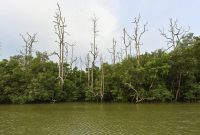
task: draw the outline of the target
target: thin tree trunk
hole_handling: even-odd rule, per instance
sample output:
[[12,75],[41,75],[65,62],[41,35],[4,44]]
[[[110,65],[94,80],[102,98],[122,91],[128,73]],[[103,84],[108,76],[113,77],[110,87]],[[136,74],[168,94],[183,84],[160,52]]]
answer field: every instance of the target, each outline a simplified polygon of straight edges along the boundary
[[54,29],[55,27],[55,32],[58,38],[57,43],[58,41],[59,47],[59,53],[60,54],[56,53],[58,55],[59,59],[58,68],[59,72],[58,75],[59,83],[61,87],[61,90],[63,90],[64,80],[64,53],[65,43],[64,39],[65,33],[68,33],[65,30],[66,25],[65,24],[65,19],[62,15],[60,6],[58,5],[60,4],[57,4],[58,8],[58,11],[56,12],[55,19],[54,24],[55,22]]
[[92,93],[96,94],[94,92],[94,78],[95,64],[98,54],[98,49],[96,44],[96,40],[97,32],[98,32],[96,26],[97,28],[97,23],[98,19],[94,16],[92,19],[93,23],[93,44],[91,45],[91,49],[90,53],[91,53],[93,57],[92,64],[91,79],[91,89]]
[[91,79],[91,87],[93,93],[94,85],[94,65],[92,64]]

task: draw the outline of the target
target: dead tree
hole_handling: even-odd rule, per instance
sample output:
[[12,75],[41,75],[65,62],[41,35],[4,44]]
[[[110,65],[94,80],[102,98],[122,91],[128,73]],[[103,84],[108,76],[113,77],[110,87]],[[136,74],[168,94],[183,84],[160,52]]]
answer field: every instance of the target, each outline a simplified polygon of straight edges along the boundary
[[141,40],[141,38],[143,35],[147,30],[147,28],[146,28],[148,23],[145,23],[143,26],[142,30],[140,30],[140,21],[141,17],[139,14],[138,17],[135,17],[133,22],[132,22],[134,25],[134,31],[132,35],[133,36],[129,35],[125,30],[125,32],[128,36],[134,43],[134,45],[136,52],[136,56],[138,67],[140,64],[140,46],[142,45]]
[[112,63],[115,64],[116,62],[117,55],[116,50],[116,45],[117,41],[113,38],[113,45],[110,51],[108,48],[108,51],[111,55]]
[[119,63],[120,62],[123,60],[123,50],[122,47],[119,52],[118,51],[116,56]]
[[[179,45],[182,39],[188,34],[189,30],[189,27],[188,30],[185,30],[182,26],[178,26],[178,22],[176,19],[174,22],[172,18],[170,18],[169,21],[170,22],[169,25],[169,30],[168,28],[169,36],[168,34],[164,32],[164,28],[163,30],[159,30],[161,34],[166,40],[168,47],[165,51],[169,50],[171,48],[176,49],[177,47],[177,45]],[[177,88],[175,94],[175,101],[177,101],[180,93],[181,81],[182,77],[182,73],[177,73],[176,77],[177,81]],[[173,79],[172,83],[171,81],[172,86],[174,85],[174,81],[176,79]]]
[[[127,43],[127,36],[126,36],[126,31],[125,28],[123,29],[123,36],[122,35],[123,43],[124,43],[124,47],[126,48],[124,50],[125,50],[125,54],[126,55],[125,58],[128,58],[128,47],[130,47],[130,50],[131,50],[131,41],[130,38],[128,37],[128,43]],[[131,52],[131,51],[130,51]],[[131,54],[130,54],[131,55]]]
[[27,33],[27,37],[24,37],[21,33],[20,35],[23,40],[25,44],[24,49],[25,47],[24,51],[21,51],[21,52],[24,56],[24,63],[26,67],[27,64],[27,58],[28,56],[32,56],[33,48],[33,44],[39,41],[37,40],[36,39],[37,33],[35,33],[32,35],[30,35],[27,31],[26,35]]
[[71,45],[71,54],[70,67],[71,71],[73,67],[73,63],[76,62],[77,58],[76,56],[74,59],[74,46],[77,44],[73,43],[75,44],[69,44],[70,47]]
[[59,59],[58,68],[59,66],[59,70],[58,79],[61,81],[59,81],[61,88],[61,90],[63,90],[64,80],[64,58],[65,44],[66,44],[65,40],[65,36],[66,34],[70,35],[65,31],[66,26],[65,22],[65,18],[62,14],[61,9],[58,3],[57,6],[58,7],[57,12],[56,12],[54,17],[55,19],[54,23],[55,23],[54,27],[55,31],[56,36],[57,34],[57,39],[56,43],[57,42],[59,46],[59,53],[57,53],[57,55]]
[[65,44],[64,48],[65,46],[65,62],[68,63],[69,51],[69,45],[67,44]]
[[89,53],[88,53],[85,59],[85,62],[87,74],[87,80],[88,82],[87,81],[88,87],[89,89],[90,85],[90,57]]
[[93,43],[91,45],[91,49],[90,53],[91,53],[93,59],[92,60],[92,67],[91,71],[92,69],[91,74],[91,89],[93,93],[94,91],[94,72],[96,60],[98,56],[98,48],[96,43],[96,39],[97,33],[100,31],[97,31],[97,23],[98,19],[94,16],[92,17],[93,27]]
[[104,94],[105,85],[104,84],[105,81],[103,80],[105,80],[104,77],[105,79],[104,74],[104,64],[103,66],[104,62],[102,56],[100,58],[101,71],[100,76],[100,92],[101,104],[103,102]]
[[26,35],[27,33],[27,38],[25,37],[21,34],[20,35],[25,43],[25,55],[28,56],[32,56],[33,49],[33,45],[35,42],[39,42],[36,40],[37,33],[35,33],[32,35],[30,35],[27,31]]
[[129,88],[130,89],[134,91],[134,94],[130,96],[132,96],[132,102],[135,98],[135,102],[138,103],[144,100],[143,96],[142,98],[141,96],[138,91],[139,90],[137,90],[133,87],[131,83],[125,83],[125,86],[126,84]]
[[170,22],[169,25],[169,30],[168,28],[169,35],[166,33],[165,33],[164,29],[161,30],[160,28],[159,30],[161,34],[166,40],[168,47],[165,51],[166,51],[173,47],[174,50],[180,42],[185,36],[187,33],[188,35],[189,29],[188,27],[188,30],[185,30],[182,26],[178,26],[177,22],[178,24],[178,22],[176,19],[174,22],[172,18],[170,18],[169,21]]

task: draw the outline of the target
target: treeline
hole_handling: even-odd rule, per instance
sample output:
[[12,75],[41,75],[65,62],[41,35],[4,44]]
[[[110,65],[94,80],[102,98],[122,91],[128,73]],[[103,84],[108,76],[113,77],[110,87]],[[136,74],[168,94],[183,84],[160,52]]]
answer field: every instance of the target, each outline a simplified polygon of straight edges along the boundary
[[[137,57],[129,57],[121,62],[114,64],[103,63],[100,67],[95,67],[94,74],[94,88],[92,91],[90,85],[88,85],[88,70],[92,69],[81,70],[76,67],[71,69],[68,63],[64,63],[65,71],[64,85],[62,91],[58,79],[58,71],[57,64],[49,59],[47,53],[36,52],[36,57],[26,57],[27,63],[24,67],[24,55],[19,55],[13,56],[8,60],[5,59],[0,62],[0,103],[28,103],[49,102],[80,101],[96,101],[113,102],[154,102],[152,101],[160,102],[183,101],[200,101],[200,37],[193,37],[192,34],[188,34],[182,41],[173,51],[167,53],[162,50],[158,50],[154,52],[140,55],[140,66],[137,65]],[[103,70],[104,78],[102,83],[102,81],[102,72]]]
[[[75,44],[70,44],[65,41],[65,36],[68,34],[65,29],[66,28],[65,19],[62,14],[59,4],[55,17],[54,26],[57,37],[57,46],[60,51],[49,53],[37,51],[35,55],[32,55],[34,42],[38,42],[36,38],[37,34],[31,35],[27,32],[27,37],[21,35],[25,45],[24,49],[17,55],[10,57],[10,59],[4,59],[0,61],[0,103],[27,103],[60,102],[88,101],[97,102],[184,102],[200,102],[200,37],[196,37],[192,34],[177,25],[177,21],[170,20],[169,31],[169,35],[160,29],[161,34],[168,43],[169,48],[165,50],[159,50],[149,53],[140,54],[141,38],[147,30],[147,22],[140,28],[140,16],[136,17],[133,22],[134,26],[133,34],[127,33],[126,29],[123,29],[123,41],[124,47],[117,53],[117,41],[113,38],[113,47],[107,51],[111,54],[112,64],[108,64],[99,51],[96,41],[97,36],[99,31],[97,27],[98,19],[94,16],[92,19],[93,29],[92,31],[93,37],[91,45],[91,49],[88,53],[85,59],[85,67],[87,68],[82,69],[82,60],[80,57],[80,67],[76,66],[77,58],[73,56],[73,48]],[[49,59],[51,55],[58,56],[58,63]],[[136,54],[133,54],[133,49],[135,49]],[[101,63],[97,66],[97,61]],[[71,56],[69,53],[71,50]]]

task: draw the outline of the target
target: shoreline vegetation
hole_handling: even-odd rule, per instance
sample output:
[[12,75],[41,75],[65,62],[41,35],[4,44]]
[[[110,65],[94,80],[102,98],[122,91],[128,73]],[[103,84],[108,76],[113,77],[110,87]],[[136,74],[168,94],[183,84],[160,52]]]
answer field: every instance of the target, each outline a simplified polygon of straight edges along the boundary
[[[133,20],[134,27],[132,36],[123,28],[123,39],[124,47],[117,53],[117,41],[113,38],[113,48],[108,50],[111,55],[112,63],[108,63],[103,57],[99,51],[96,38],[98,38],[98,19],[94,15],[92,18],[93,31],[91,33],[93,37],[90,50],[85,58],[85,64],[81,58],[73,57],[73,47],[75,44],[66,43],[65,36],[67,36],[65,19],[62,13],[59,4],[55,15],[54,26],[57,37],[56,44],[60,51],[51,53],[37,51],[33,54],[34,43],[37,42],[37,34],[31,35],[27,32],[27,36],[21,35],[26,47],[18,54],[9,58],[11,59],[4,59],[0,61],[0,104],[9,103],[19,104],[28,103],[46,103],[69,102],[119,102],[149,103],[166,102],[200,102],[200,37],[178,26],[177,21],[169,20],[170,22],[168,33],[160,29],[161,36],[167,41],[169,48],[165,50],[159,49],[153,52],[141,54],[140,49],[142,44],[141,39],[143,35],[147,32],[147,22],[143,26],[140,21],[140,15]],[[48,58],[53,55],[58,56],[58,62],[53,61]],[[130,49],[135,49],[136,54]],[[72,55],[66,52],[72,51]],[[78,61],[81,66],[77,66]],[[87,68],[82,69],[83,65]],[[101,63],[98,66],[97,61]]]

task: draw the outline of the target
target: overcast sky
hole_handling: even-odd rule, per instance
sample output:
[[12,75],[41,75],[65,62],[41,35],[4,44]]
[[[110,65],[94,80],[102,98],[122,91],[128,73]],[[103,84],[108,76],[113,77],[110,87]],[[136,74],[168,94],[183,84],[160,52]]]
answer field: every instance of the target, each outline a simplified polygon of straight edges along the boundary
[[133,32],[132,22],[133,18],[139,14],[142,16],[141,23],[148,22],[148,32],[146,32],[142,39],[143,45],[141,48],[143,52],[147,51],[150,52],[160,48],[167,48],[166,42],[160,35],[158,29],[163,28],[168,29],[169,18],[177,19],[179,24],[186,28],[190,25],[190,31],[196,35],[200,35],[200,7],[200,0],[124,0],[0,0],[0,59],[8,58],[13,55],[17,54],[24,44],[23,41],[19,35],[20,33],[25,35],[28,31],[30,34],[37,33],[37,38],[39,42],[34,45],[35,50],[51,52],[58,49],[55,42],[56,38],[53,25],[54,17],[57,7],[56,3],[59,3],[66,19],[67,30],[70,35],[65,38],[70,43],[76,42],[75,53],[77,57],[84,57],[89,50],[92,39],[92,26],[91,17],[94,13],[99,18],[98,25],[99,33],[97,39],[98,46],[104,57],[109,57],[107,49],[112,47],[112,37],[116,38],[118,48],[123,48],[122,39],[121,37],[123,28],[126,27],[130,33]]

